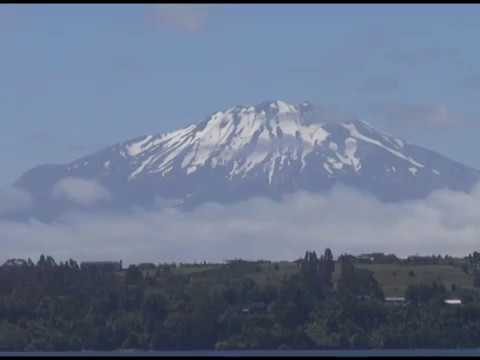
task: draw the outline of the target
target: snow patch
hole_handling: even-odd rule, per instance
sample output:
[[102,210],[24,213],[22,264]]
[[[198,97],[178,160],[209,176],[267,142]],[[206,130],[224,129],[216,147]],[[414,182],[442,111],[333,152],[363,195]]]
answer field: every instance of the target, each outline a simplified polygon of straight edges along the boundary
[[197,169],[197,167],[195,166],[190,166],[192,167],[188,167],[186,171],[187,175],[188,175],[196,171]]
[[297,111],[295,107],[282,101],[276,101],[276,108],[277,108],[279,113],[288,113],[295,112]]
[[148,143],[153,137],[152,135],[147,135],[143,140],[127,145],[126,150],[127,148],[127,153],[131,156],[136,156],[142,153],[142,152],[146,150],[143,148],[144,144]]
[[341,162],[337,161],[334,159],[330,157],[326,159],[334,168],[338,170],[342,169],[344,164]]
[[404,142],[402,140],[398,139],[394,139],[394,140],[399,147],[403,148],[404,146]]
[[152,155],[142,162],[140,166],[132,173],[130,175],[128,180],[130,181],[143,171],[148,164],[150,164],[150,163],[154,157],[154,155]]
[[346,165],[352,166],[353,167],[355,172],[358,172],[361,168],[361,163],[359,158],[355,157],[355,154],[357,150],[357,143],[356,139],[349,137],[345,140],[345,148],[344,155],[339,154],[341,153],[336,152],[336,156]]
[[333,174],[332,170],[331,169],[327,163],[324,163],[323,166],[325,169],[329,174]]
[[351,136],[353,137],[378,146],[403,159],[408,161],[414,165],[418,167],[424,167],[424,165],[417,162],[413,159],[397,151],[387,147],[378,141],[370,138],[364,135],[359,132],[354,124],[350,123],[351,124],[342,124],[342,126],[349,130]]

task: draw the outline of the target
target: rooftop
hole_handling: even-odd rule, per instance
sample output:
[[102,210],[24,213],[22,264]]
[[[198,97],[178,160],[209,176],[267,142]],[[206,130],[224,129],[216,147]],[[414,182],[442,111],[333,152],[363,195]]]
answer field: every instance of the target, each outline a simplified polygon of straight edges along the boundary
[[385,301],[405,301],[405,297],[385,297]]
[[460,305],[462,304],[462,300],[460,299],[445,299],[444,302],[445,304],[456,305]]

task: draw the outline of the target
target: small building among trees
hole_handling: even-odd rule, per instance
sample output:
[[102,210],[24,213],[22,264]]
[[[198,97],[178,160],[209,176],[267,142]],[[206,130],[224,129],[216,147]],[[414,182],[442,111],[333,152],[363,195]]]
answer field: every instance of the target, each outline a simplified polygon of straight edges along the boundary
[[406,301],[405,297],[385,297],[385,303],[395,305],[399,305],[406,304]]
[[450,305],[462,305],[462,300],[460,299],[445,299],[444,302],[445,304]]

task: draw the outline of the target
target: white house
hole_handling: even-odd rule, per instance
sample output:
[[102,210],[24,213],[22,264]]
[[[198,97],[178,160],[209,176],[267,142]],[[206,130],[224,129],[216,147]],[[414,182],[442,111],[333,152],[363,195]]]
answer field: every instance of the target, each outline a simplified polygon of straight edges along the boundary
[[385,302],[389,304],[396,304],[394,305],[401,304],[405,304],[406,302],[405,297],[385,297]]
[[445,304],[452,305],[462,305],[462,300],[460,299],[445,299],[444,302]]
[[385,301],[390,302],[403,302],[405,301],[405,297],[385,297]]

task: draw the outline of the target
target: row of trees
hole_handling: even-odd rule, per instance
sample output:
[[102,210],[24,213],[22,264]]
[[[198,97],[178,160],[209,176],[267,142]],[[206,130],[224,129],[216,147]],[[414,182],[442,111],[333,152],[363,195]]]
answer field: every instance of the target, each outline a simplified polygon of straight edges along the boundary
[[463,259],[459,258],[455,258],[448,255],[443,256],[441,255],[420,256],[420,255],[409,256],[405,258],[400,258],[393,254],[387,254],[379,252],[364,254],[354,257],[356,263],[379,264],[396,264],[419,265],[456,265],[467,264],[471,261],[473,254],[471,254],[467,257]]
[[[259,281],[259,271],[266,271],[262,264],[239,260],[199,271],[181,272],[169,267],[159,267],[153,272],[142,271],[138,266],[131,266],[124,272],[82,270],[74,260],[58,263],[51,257],[42,256],[36,264],[31,261],[13,261],[0,268],[0,351],[45,351],[138,349],[161,350],[214,349],[322,349],[349,348],[461,347],[480,346],[480,307],[475,300],[462,307],[446,307],[440,300],[448,291],[438,285],[410,287],[406,294],[412,306],[390,306],[383,302],[383,293],[371,272],[355,267],[353,257],[344,254],[335,262],[331,251],[327,249],[320,257],[313,251],[308,251],[298,263],[298,270],[281,278],[278,284]],[[271,275],[283,273],[277,268]]]

